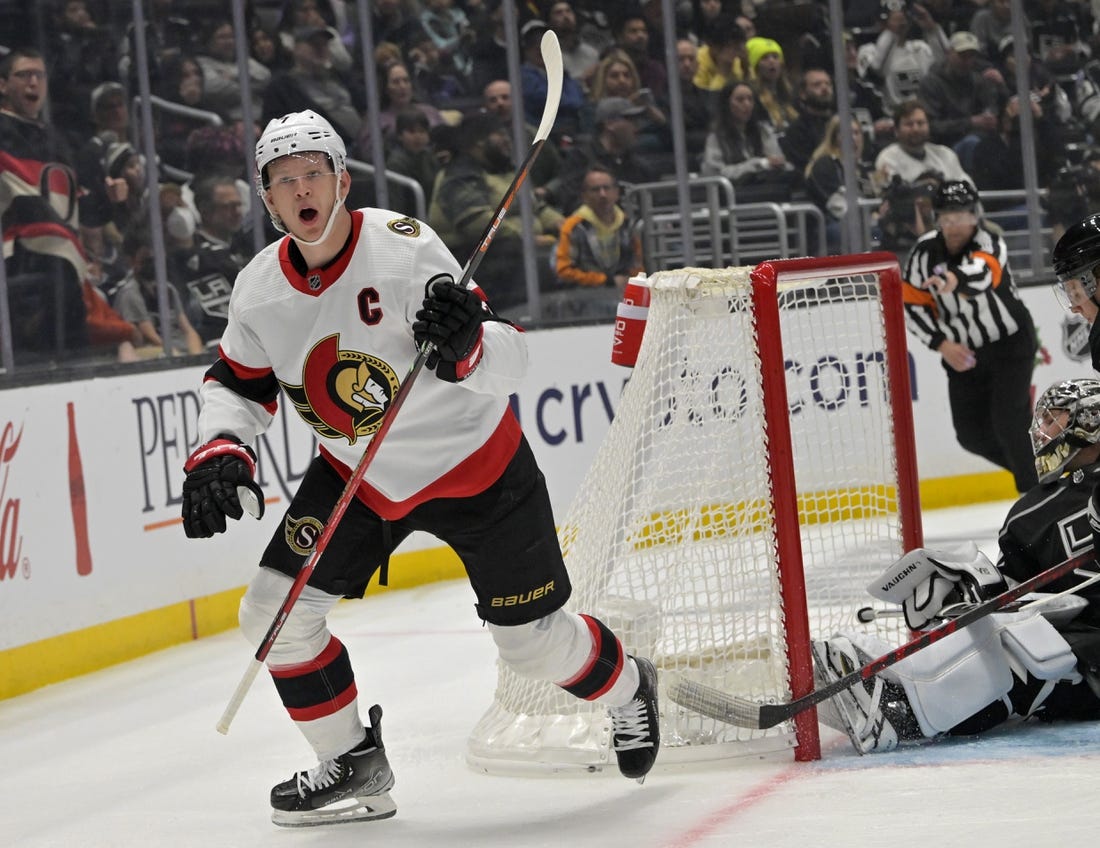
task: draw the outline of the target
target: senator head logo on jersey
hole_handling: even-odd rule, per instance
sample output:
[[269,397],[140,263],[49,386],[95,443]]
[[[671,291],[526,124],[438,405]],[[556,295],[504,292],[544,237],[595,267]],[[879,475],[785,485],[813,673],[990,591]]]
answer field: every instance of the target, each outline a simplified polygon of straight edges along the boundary
[[347,438],[350,444],[355,444],[358,438],[370,436],[377,431],[386,410],[399,386],[399,380],[394,370],[384,361],[363,352],[339,349],[339,333],[321,339],[307,354],[303,367],[303,383],[297,386],[280,381],[283,388],[301,417],[324,438]]

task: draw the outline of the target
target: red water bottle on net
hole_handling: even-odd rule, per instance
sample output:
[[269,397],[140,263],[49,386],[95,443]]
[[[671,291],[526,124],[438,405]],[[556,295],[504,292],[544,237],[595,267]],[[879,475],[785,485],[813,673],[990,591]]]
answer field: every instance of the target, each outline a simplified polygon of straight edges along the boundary
[[624,289],[622,300],[617,307],[611,356],[611,363],[634,368],[643,337],[650,303],[650,290],[648,282],[644,276],[630,278]]

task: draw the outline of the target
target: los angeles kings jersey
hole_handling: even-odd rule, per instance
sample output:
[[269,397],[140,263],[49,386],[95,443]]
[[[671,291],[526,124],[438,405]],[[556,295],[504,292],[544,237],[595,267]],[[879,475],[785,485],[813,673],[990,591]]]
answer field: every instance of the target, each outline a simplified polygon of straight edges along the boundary
[[[229,432],[248,444],[267,429],[277,408],[279,390],[319,438],[321,452],[347,480],[363,453],[417,354],[411,325],[424,299],[426,281],[444,271],[459,279],[462,268],[433,230],[418,221],[384,209],[354,210],[349,246],[328,266],[300,274],[289,259],[290,236],[262,250],[238,275],[229,306],[228,324],[219,346],[219,359],[208,372],[201,390],[200,437],[204,440]],[[521,331],[503,321],[483,323],[483,355],[475,370],[459,383],[449,383],[426,371],[419,377],[370,465],[359,492],[360,498],[384,518],[397,519],[428,498],[475,495],[497,479],[519,444],[520,428],[507,402],[527,370],[527,350]]]
[[[1100,482],[1100,464],[1093,465],[1064,475],[1055,481],[1033,487],[1013,504],[1000,531],[998,540],[1000,551],[998,566],[1004,574],[1017,582],[1022,582],[1046,569],[1092,548],[1094,541],[1088,518],[1088,503],[1094,489]],[[1041,591],[1055,592],[1067,589],[1081,582],[1083,577],[1071,574],[1045,586]],[[1089,617],[1100,618],[1100,589],[1091,587],[1080,593],[1090,601]]]

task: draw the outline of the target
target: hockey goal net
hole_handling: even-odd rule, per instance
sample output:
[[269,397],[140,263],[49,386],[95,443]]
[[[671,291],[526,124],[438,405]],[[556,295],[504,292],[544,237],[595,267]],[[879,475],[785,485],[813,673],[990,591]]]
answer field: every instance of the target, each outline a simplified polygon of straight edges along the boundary
[[[809,639],[856,626],[855,610],[872,604],[865,586],[887,566],[921,541],[904,321],[897,263],[892,253],[767,262],[755,267],[663,271],[648,278],[651,299],[642,347],[608,433],[559,530],[574,589],[569,607],[601,618],[622,637],[628,651],[653,658],[661,678],[661,762],[713,759],[792,748],[800,761],[820,756],[815,714],[810,710],[791,723],[766,730],[739,729],[687,711],[665,698],[664,687],[678,675],[758,700],[786,701],[813,690]],[[490,773],[595,770],[614,763],[605,708],[572,698],[553,685],[522,680],[500,665],[494,703],[470,734],[468,763]],[[881,617],[873,627],[900,628],[899,619]]]

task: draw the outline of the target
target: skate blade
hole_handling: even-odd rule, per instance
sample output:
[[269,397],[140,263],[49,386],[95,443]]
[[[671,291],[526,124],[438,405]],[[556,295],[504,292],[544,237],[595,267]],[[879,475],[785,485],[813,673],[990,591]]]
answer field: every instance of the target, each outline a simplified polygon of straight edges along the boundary
[[317,810],[293,811],[272,810],[272,823],[282,827],[305,827],[379,820],[395,816],[398,809],[390,796],[388,792],[361,798],[350,798]]

